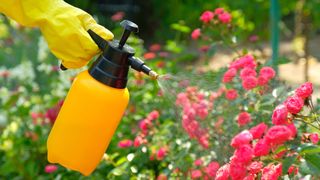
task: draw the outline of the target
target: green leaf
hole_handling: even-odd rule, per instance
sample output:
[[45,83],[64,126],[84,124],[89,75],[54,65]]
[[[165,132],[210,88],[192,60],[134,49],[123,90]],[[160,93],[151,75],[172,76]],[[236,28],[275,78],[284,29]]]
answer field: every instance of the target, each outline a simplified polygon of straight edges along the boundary
[[295,161],[297,156],[288,156],[290,157],[286,157],[283,162],[282,165],[282,170],[283,174],[286,174],[288,171],[289,167],[293,164],[294,164]]
[[291,62],[290,59],[289,59],[286,57],[279,57],[277,63],[279,65],[283,64],[287,64]]
[[119,166],[128,160],[127,159],[126,157],[123,157],[121,158],[117,161],[115,165],[118,166]]
[[320,153],[320,146],[318,146],[311,144],[304,144],[302,145],[298,148],[299,155],[300,154],[311,154]]
[[306,155],[305,156],[306,164],[310,171],[312,171],[314,175],[320,175],[320,155],[318,154],[308,154]]

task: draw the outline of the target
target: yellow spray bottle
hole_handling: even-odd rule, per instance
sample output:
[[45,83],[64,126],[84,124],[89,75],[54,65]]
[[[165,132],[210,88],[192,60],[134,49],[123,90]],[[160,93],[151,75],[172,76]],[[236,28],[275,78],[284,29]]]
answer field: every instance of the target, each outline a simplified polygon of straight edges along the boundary
[[131,32],[138,32],[138,25],[126,20],[120,23],[124,28],[124,32],[120,41],[115,40],[108,43],[91,30],[87,31],[103,52],[90,68],[82,72],[75,78],[48,138],[47,144],[48,152],[48,161],[52,163],[58,163],[67,168],[81,172],[84,175],[89,175],[96,168],[103,156],[128,104],[129,98],[129,92],[126,86],[129,67],[145,73],[154,78],[158,75],[145,65],[144,62],[134,56],[134,49],[129,46],[125,43]]

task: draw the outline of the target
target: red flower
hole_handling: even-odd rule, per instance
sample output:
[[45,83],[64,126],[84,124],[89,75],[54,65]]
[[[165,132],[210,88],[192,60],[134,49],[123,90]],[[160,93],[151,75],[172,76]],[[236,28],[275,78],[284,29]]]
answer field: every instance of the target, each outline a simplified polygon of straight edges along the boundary
[[243,78],[242,85],[245,90],[250,90],[254,88],[258,85],[258,81],[256,77],[252,76],[248,76],[248,77]]
[[278,125],[271,127],[267,132],[265,137],[266,143],[272,146],[274,146],[282,144],[291,139],[291,131],[287,126],[281,125]]
[[254,60],[254,57],[253,56],[248,54],[249,55],[246,55],[237,59],[237,60],[231,63],[230,68],[234,68],[238,70],[243,68],[246,67],[254,69],[256,68],[256,64]]
[[226,83],[231,82],[236,75],[237,71],[235,68],[231,68],[229,69],[224,73],[223,80],[222,79],[223,83]]
[[276,74],[273,68],[269,67],[266,66],[266,67],[261,68],[260,71],[260,76],[261,76],[265,77],[269,80],[275,77],[275,73]]
[[248,130],[245,130],[241,132],[234,137],[231,142],[231,146],[235,148],[239,148],[241,146],[246,144],[250,144],[250,142],[251,142],[253,138],[251,134]]
[[158,160],[162,160],[166,155],[166,149],[163,147],[161,147],[157,152],[157,154],[156,155]]
[[153,110],[153,111],[149,113],[148,118],[148,119],[153,120],[157,119],[158,117],[159,119],[159,112],[157,110]]
[[304,99],[305,98],[310,97],[313,92],[313,84],[309,82],[305,82],[307,83],[302,84],[300,87],[295,90],[295,94],[299,97]]
[[205,13],[204,11],[200,17],[200,20],[205,23],[209,23],[213,18],[214,17],[214,13],[210,11],[205,11]]
[[250,163],[253,157],[254,152],[251,146],[246,144],[242,146],[237,149],[236,150],[234,154],[235,158],[234,156],[234,161],[235,161],[242,164],[246,164]]
[[234,89],[229,89],[231,90],[226,90],[225,93],[226,99],[231,100],[235,100],[238,96],[238,94],[236,90]]
[[288,97],[284,103],[286,106],[289,112],[293,114],[298,114],[302,109],[304,105],[304,103],[303,99],[299,97],[294,95],[295,96]]
[[292,165],[291,165],[288,170],[288,174],[290,175],[291,174],[297,175],[298,173],[299,168]]
[[297,132],[297,130],[294,124],[295,123],[291,123],[286,126],[290,129],[291,133],[291,137],[294,138],[296,136]]
[[282,164],[278,164],[276,167],[274,164],[271,164],[269,165],[264,168],[263,167],[262,173],[261,180],[278,180],[279,176],[280,177],[282,173]]
[[220,166],[218,162],[211,162],[211,164],[210,162],[206,168],[205,167],[205,172],[211,177],[215,177],[218,170]]
[[143,56],[145,60],[147,60],[154,59],[156,56],[157,55],[153,52],[148,52],[143,55]]
[[256,174],[260,172],[263,167],[263,162],[259,161],[256,161],[252,162],[248,167],[248,171],[249,169],[250,174]]
[[194,161],[194,165],[197,166],[201,166],[203,163],[204,162],[200,159],[198,159]]
[[314,133],[310,134],[309,138],[313,144],[316,144],[314,145],[318,144],[319,140],[319,138],[318,133]]
[[271,147],[266,143],[264,139],[261,139],[255,144],[254,149],[254,155],[257,157],[261,156],[265,156],[265,155],[269,154],[270,150]]
[[286,124],[288,123],[287,119],[288,115],[288,111],[286,106],[282,104],[280,105],[278,105],[274,110],[272,116],[272,123],[275,125],[281,125]]
[[224,165],[217,170],[219,171],[217,171],[215,180],[227,180],[229,179],[230,165],[231,164],[226,164]]
[[251,174],[250,174],[243,179],[244,180],[255,180],[255,176]]
[[259,76],[258,79],[258,84],[259,86],[263,86],[268,84],[269,80],[267,77],[263,76]]
[[168,179],[166,175],[164,174],[160,174],[157,178],[156,180],[167,180]]
[[201,32],[200,28],[198,28],[194,30],[193,31],[191,34],[191,38],[195,40],[196,40],[201,36]]
[[266,124],[265,123],[261,123],[256,126],[251,128],[249,131],[252,135],[253,137],[253,139],[260,139],[267,129],[268,128]]
[[231,22],[232,18],[232,17],[228,12],[224,12],[220,14],[219,13],[218,17],[221,22],[225,24],[227,24]]
[[230,170],[229,170],[231,178],[235,180],[241,180],[245,177],[247,173],[246,170],[246,166],[244,164],[240,163],[230,163]]
[[132,146],[133,142],[131,140],[127,139],[123,140],[122,140],[118,143],[118,147],[121,148],[127,148]]
[[46,165],[45,168],[45,172],[48,173],[53,173],[54,172],[59,168],[55,165],[49,164],[51,165]]
[[114,21],[121,21],[125,15],[125,13],[121,11],[117,12],[113,15],[111,16],[111,20]]
[[249,38],[250,43],[251,42],[255,42],[259,40],[259,36],[257,35],[251,35]]
[[214,12],[216,14],[222,14],[224,11],[224,9],[222,8],[216,8]]
[[245,112],[241,112],[238,116],[238,117],[237,121],[239,126],[242,126],[248,124],[250,121],[251,123],[251,117],[249,113]]
[[55,124],[54,123],[59,113],[64,101],[62,100],[60,101],[52,108],[48,109],[45,115],[46,118],[48,118],[51,124]]
[[152,44],[149,48],[150,51],[156,52],[161,50],[161,45],[159,44]]
[[194,179],[201,178],[202,176],[202,172],[199,170],[192,170],[191,173],[191,178]]
[[133,144],[134,147],[137,147],[141,145],[142,143],[143,145],[144,140],[141,136],[137,136],[134,141]]
[[251,68],[245,67],[245,68],[241,70],[240,75],[241,79],[243,79],[247,77],[251,76],[255,77],[257,74],[255,70]]

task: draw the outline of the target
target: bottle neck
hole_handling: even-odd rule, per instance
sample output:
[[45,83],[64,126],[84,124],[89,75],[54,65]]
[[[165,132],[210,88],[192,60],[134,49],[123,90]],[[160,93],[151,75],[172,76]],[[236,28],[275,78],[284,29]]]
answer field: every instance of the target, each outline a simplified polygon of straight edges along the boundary
[[128,79],[129,63],[129,57],[130,57],[134,55],[134,51],[128,46],[124,46],[122,50],[118,49],[118,41],[113,41],[108,44],[110,45],[105,50],[98,58],[89,69],[89,73],[93,78],[102,83],[108,86],[120,89],[126,88],[127,83]]

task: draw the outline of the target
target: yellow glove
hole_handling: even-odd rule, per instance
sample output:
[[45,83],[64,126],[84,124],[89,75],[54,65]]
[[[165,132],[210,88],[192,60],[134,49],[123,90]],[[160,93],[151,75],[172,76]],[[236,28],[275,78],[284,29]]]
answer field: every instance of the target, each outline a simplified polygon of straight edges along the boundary
[[25,26],[34,27],[39,27],[49,46],[53,54],[61,60],[63,65],[68,68],[78,68],[87,64],[92,58],[94,56],[100,52],[98,47],[91,38],[87,31],[91,29],[100,36],[107,40],[113,39],[113,35],[109,30],[98,24],[96,22],[90,15],[82,10],[72,6],[66,3],[62,0],[0,0],[0,12],[1,12]]

